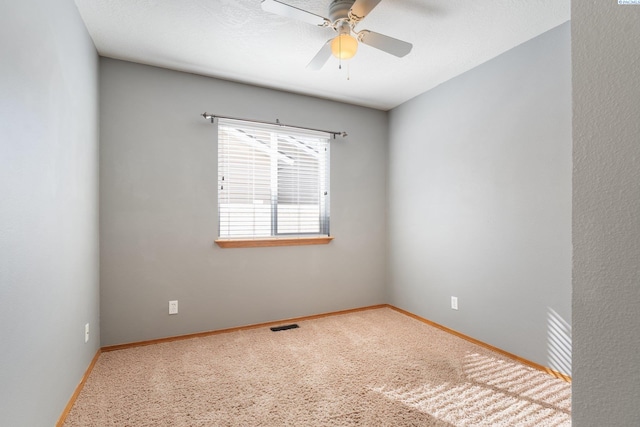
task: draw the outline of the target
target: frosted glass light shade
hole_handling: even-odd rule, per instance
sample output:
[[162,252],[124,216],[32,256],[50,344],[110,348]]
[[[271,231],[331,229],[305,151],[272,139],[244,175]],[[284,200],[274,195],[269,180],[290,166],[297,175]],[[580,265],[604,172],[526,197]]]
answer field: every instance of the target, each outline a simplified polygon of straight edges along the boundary
[[333,39],[331,43],[331,48],[333,56],[340,59],[350,59],[356,54],[358,46],[358,42],[355,38],[348,34],[341,34]]

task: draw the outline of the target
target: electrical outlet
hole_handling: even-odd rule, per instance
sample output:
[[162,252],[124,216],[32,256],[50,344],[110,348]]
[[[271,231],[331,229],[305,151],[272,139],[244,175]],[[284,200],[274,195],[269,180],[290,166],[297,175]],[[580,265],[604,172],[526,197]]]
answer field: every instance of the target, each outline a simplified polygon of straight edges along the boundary
[[451,299],[451,308],[454,310],[458,310],[458,298],[454,296],[452,296]]
[[85,326],[85,332],[84,341],[86,344],[89,340],[89,323],[86,323]]
[[169,314],[178,314],[178,301],[176,300],[172,300],[174,301],[169,301]]

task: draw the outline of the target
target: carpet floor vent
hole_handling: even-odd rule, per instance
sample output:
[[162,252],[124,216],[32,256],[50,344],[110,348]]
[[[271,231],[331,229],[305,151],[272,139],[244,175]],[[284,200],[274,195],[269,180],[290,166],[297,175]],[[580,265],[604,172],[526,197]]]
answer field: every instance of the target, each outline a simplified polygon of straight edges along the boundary
[[292,329],[299,328],[299,325],[295,324],[290,324],[288,325],[284,325],[275,327],[271,327],[270,330],[275,332],[280,331]]

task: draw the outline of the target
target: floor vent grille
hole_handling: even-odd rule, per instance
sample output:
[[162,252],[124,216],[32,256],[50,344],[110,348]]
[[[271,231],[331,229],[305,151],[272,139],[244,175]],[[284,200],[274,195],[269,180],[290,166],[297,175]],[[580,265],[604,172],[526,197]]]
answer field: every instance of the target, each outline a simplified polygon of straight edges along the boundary
[[280,331],[291,329],[299,328],[299,325],[295,324],[290,324],[288,325],[284,325],[275,327],[271,327],[270,330],[275,332]]

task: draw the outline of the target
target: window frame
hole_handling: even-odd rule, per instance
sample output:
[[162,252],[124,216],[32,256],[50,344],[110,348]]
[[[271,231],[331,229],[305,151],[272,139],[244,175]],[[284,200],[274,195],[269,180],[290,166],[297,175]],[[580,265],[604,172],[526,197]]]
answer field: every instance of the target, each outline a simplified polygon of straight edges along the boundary
[[[227,118],[215,118],[215,125],[218,157],[216,166],[218,183],[217,191],[218,229],[218,237],[214,243],[223,248],[281,246],[326,244],[334,240],[330,233],[330,145],[331,133],[287,126]],[[253,170],[257,164],[255,158],[248,163],[229,163],[229,153],[226,153],[227,162],[223,165],[221,150],[223,149],[220,134],[221,127],[225,127],[224,131],[243,129],[254,133],[248,133],[252,137],[261,132],[269,134],[268,154],[271,165],[268,179],[270,190],[269,205],[271,228],[269,235],[257,235],[255,225],[251,228],[254,234],[250,236],[222,231],[223,218],[222,213],[224,185],[230,186],[229,181],[225,182],[225,176],[230,167],[238,165]],[[324,149],[325,153],[317,157],[318,169],[315,173],[316,183],[312,184],[318,189],[318,232],[302,232],[278,231],[288,224],[279,222],[279,204],[284,205],[279,198],[280,185],[295,183],[298,187],[289,195],[304,196],[300,176],[293,180],[284,178],[286,166],[278,161],[280,157],[291,156],[299,160],[295,155],[295,151],[312,150],[307,144],[310,140],[317,140],[318,150]],[[225,213],[230,220],[226,227],[231,227],[233,223],[232,215],[240,213],[232,209]],[[291,145],[292,141],[301,145],[287,152],[280,144]],[[300,208],[306,204],[299,202],[292,205],[300,216]],[[293,226],[304,227],[305,221],[292,221]],[[227,193],[226,200],[232,200]],[[263,176],[262,185],[266,182]],[[252,203],[259,201],[254,198]],[[252,152],[256,148],[247,150]],[[252,183],[256,182],[252,176]],[[260,150],[265,151],[264,147]]]

